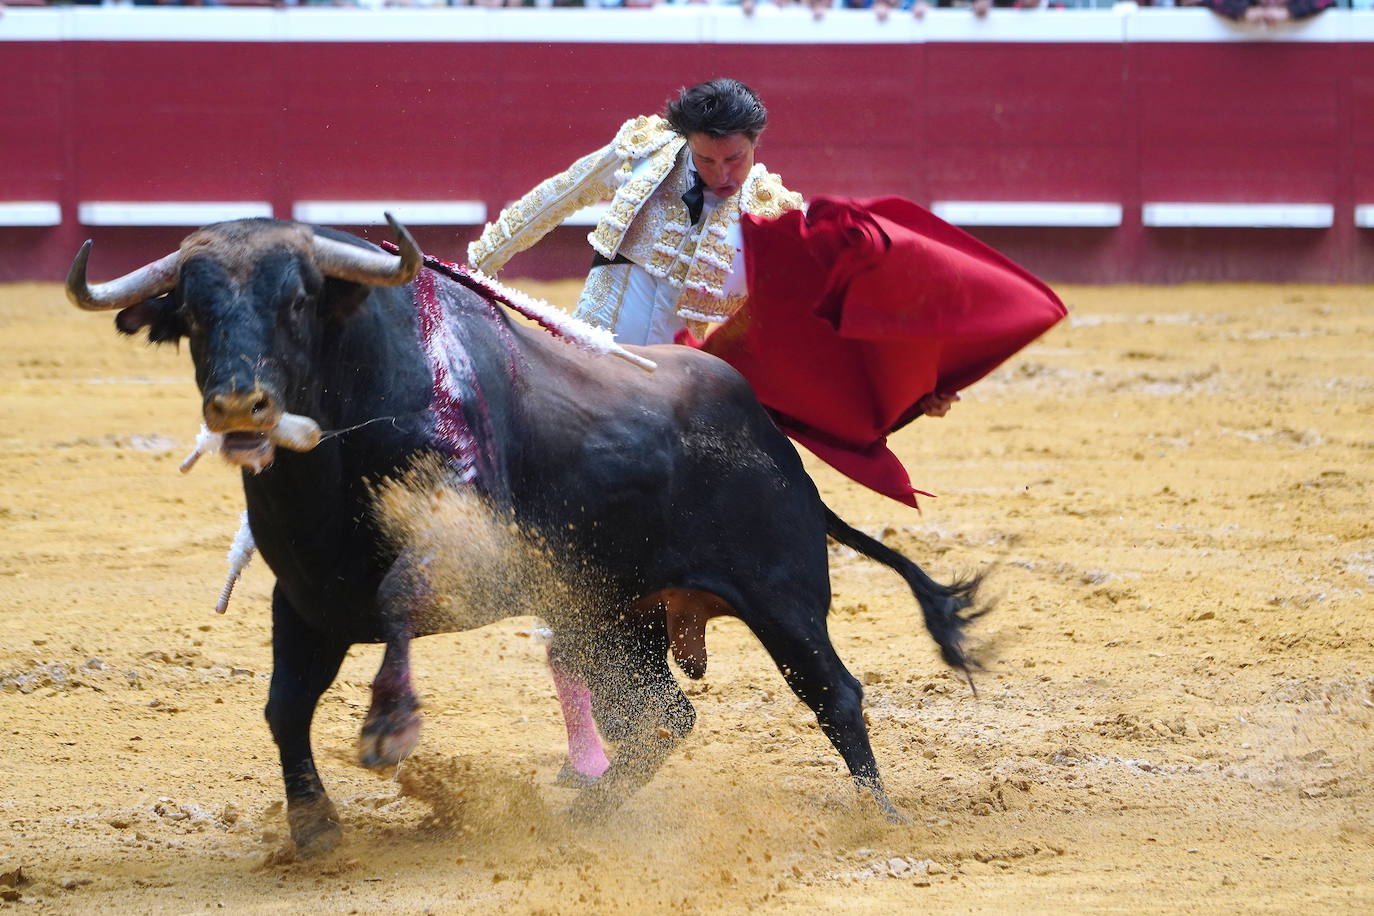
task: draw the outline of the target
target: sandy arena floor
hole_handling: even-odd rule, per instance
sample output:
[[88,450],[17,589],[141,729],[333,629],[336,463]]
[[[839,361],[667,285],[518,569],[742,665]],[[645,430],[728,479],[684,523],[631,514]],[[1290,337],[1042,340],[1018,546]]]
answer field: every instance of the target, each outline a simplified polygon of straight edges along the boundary
[[[298,862],[288,847],[276,753],[261,714],[269,677],[268,570],[255,561],[223,618],[212,613],[242,503],[237,474],[213,458],[179,475],[200,420],[188,355],[115,337],[109,315],[79,314],[54,285],[17,285],[0,292],[0,912],[156,914],[222,910],[243,913],[758,913],[1374,912],[1374,289],[1322,287],[1063,288],[1072,317],[972,391],[946,420],[920,420],[894,440],[918,487],[937,493],[918,515],[811,464],[825,499],[848,520],[912,555],[938,578],[986,568],[1000,603],[975,631],[986,663],[977,696],[938,660],[909,595],[891,572],[845,550],[832,551],[834,641],[866,689],[873,742],[891,793],[913,823],[892,828],[858,801],[838,757],[750,635],[734,620],[709,626],[710,672],[689,690],[699,711],[698,728],[661,774],[601,829],[576,830],[565,817],[572,793],[553,784],[564,746],[558,710],[530,617],[415,643],[414,664],[426,722],[419,749],[397,777],[359,768],[353,750],[381,649],[357,646],[316,715],[315,743],[324,779],[345,820],[345,842],[323,861]],[[570,286],[532,290],[566,303]]]

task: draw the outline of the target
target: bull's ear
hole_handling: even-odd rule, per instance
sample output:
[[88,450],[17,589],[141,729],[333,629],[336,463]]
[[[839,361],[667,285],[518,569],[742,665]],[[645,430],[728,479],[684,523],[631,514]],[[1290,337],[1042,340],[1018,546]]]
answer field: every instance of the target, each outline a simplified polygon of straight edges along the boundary
[[133,335],[147,328],[149,343],[174,342],[186,335],[186,328],[171,294],[152,299],[148,299],[118,311],[115,321],[117,330],[124,334]]
[[328,316],[346,319],[356,313],[366,300],[371,290],[370,286],[330,277],[325,280],[324,292],[320,300],[323,312]]

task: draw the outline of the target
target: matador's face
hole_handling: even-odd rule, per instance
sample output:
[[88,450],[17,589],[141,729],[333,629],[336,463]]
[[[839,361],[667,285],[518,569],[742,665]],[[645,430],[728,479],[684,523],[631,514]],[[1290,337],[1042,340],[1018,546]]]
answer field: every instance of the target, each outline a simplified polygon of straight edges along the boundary
[[716,195],[723,198],[731,196],[739,190],[754,165],[755,142],[743,133],[736,133],[721,137],[714,137],[704,132],[695,132],[688,135],[687,142],[695,166],[707,187]]

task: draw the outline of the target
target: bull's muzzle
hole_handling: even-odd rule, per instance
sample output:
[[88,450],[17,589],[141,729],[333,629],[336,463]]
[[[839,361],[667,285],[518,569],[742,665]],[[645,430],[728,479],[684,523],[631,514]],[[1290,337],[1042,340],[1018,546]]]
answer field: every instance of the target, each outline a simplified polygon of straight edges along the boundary
[[219,436],[218,451],[230,463],[259,472],[273,462],[277,445],[298,452],[310,451],[320,442],[321,432],[318,423],[311,418],[282,411],[273,397],[260,387],[247,391],[223,392],[206,397],[204,408],[204,418],[207,429]]
[[260,387],[251,390],[220,393],[207,397],[204,406],[204,415],[207,426],[214,432],[267,431],[275,426],[282,413],[273,398]]

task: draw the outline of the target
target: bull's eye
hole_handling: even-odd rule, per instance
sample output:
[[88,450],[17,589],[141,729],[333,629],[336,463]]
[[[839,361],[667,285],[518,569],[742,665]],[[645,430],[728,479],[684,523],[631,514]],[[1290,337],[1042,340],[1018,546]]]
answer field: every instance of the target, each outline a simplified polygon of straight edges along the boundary
[[298,324],[304,320],[309,302],[309,297],[301,291],[292,297],[287,306],[287,313],[292,321]]

